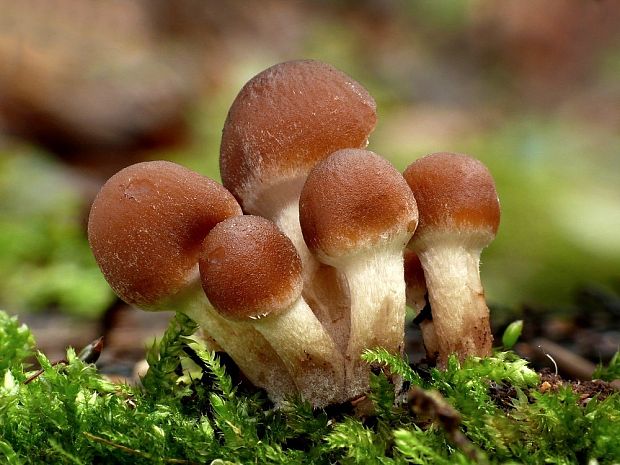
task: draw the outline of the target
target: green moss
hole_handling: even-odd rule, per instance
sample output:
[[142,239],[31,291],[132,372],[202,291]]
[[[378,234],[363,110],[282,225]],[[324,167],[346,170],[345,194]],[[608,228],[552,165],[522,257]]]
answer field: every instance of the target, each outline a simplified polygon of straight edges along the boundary
[[[451,358],[446,370],[416,371],[401,359],[379,349],[364,353],[364,359],[375,367],[371,380],[371,406],[361,416],[345,406],[316,411],[298,399],[291,399],[276,412],[262,392],[252,392],[235,383],[217,356],[188,338],[197,326],[184,315],[174,318],[162,340],[147,354],[151,367],[140,388],[111,383],[69,349],[66,364],[53,365],[42,353],[35,356],[44,372],[34,380],[25,382],[32,374],[26,360],[34,354],[34,342],[27,328],[0,312],[0,464],[83,464],[98,463],[139,464],[245,464],[249,463],[298,464],[428,464],[589,463],[611,464],[620,461],[620,393],[585,403],[568,387],[540,392],[538,375],[512,352],[499,352],[487,359],[470,359],[461,364]],[[411,395],[396,397],[390,380],[395,373],[418,390],[431,407],[414,406]],[[494,392],[499,386],[515,393],[501,403]],[[611,373],[617,362],[599,372]]]
[[599,379],[607,381],[612,381],[620,378],[620,352],[617,352],[612,358],[607,366],[599,365],[595,371],[593,375],[593,379]]
[[86,316],[99,315],[115,298],[97,266],[88,246],[84,225],[85,218],[88,210],[77,188],[72,185],[66,174],[49,158],[30,149],[23,148],[10,153],[0,152],[0,277],[0,305],[14,312],[43,310],[58,307],[70,313]]

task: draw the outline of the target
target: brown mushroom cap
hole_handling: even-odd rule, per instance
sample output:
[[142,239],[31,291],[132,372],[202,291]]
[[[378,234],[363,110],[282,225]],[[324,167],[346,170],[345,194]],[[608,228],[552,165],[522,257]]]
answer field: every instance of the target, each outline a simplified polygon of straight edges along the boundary
[[307,178],[300,199],[300,220],[305,241],[310,249],[330,257],[336,257],[374,247],[383,242],[389,242],[394,236],[413,233],[417,224],[417,214],[416,201],[403,177],[389,162],[373,152],[360,149],[345,149],[334,153],[314,167]]
[[223,187],[214,181],[173,163],[164,161],[153,161],[132,165],[122,170],[110,178],[101,189],[92,206],[89,217],[88,232],[89,243],[96,259],[106,279],[116,293],[127,302],[145,308],[156,309],[166,299],[180,292],[197,274],[198,256],[203,239],[216,224],[229,217],[241,214],[240,207],[232,195]]
[[301,261],[293,244],[271,221],[261,217],[247,215],[228,219],[215,226],[204,240],[200,257],[200,272],[205,293],[215,308],[226,317],[233,319],[255,318],[284,311],[290,308],[301,295],[303,285]]
[[489,171],[483,163],[466,155],[451,153],[435,153],[416,160],[405,171],[403,175],[413,192],[417,202],[419,213],[419,225],[413,240],[424,237],[428,231],[447,230],[481,230],[492,239],[497,231],[500,218],[500,207],[494,181]]
[[310,60],[300,60],[281,63],[271,67],[251,79],[242,89],[230,108],[223,132],[221,146],[220,167],[223,183],[240,202],[245,211],[253,212],[252,205],[259,190],[306,174],[317,162],[340,148],[365,147],[369,135],[376,123],[376,105],[373,99],[363,87],[351,78],[338,70],[322,62]]

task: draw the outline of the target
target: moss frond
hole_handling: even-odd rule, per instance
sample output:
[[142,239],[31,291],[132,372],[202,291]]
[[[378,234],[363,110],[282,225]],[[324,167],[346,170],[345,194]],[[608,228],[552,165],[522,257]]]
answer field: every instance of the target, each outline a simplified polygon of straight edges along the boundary
[[[380,349],[365,352],[364,359],[382,369],[371,375],[370,409],[358,416],[350,405],[334,406],[327,410],[313,410],[310,405],[292,397],[276,411],[262,392],[248,393],[236,385],[219,358],[189,338],[196,325],[184,316],[176,316],[158,345],[149,352],[151,371],[144,377],[144,386],[125,386],[111,383],[97,371],[96,367],[81,360],[72,349],[67,351],[66,363],[54,364],[40,353],[35,356],[43,372],[30,381],[26,359],[33,355],[34,343],[28,329],[0,312],[0,462],[11,465],[112,463],[119,464],[335,464],[483,464],[596,463],[603,465],[620,463],[620,392],[603,397],[584,398],[567,385],[548,390],[540,389],[539,376],[512,352],[499,352],[487,359],[469,359],[462,363],[450,358],[446,371],[432,370],[423,378],[405,361]],[[395,397],[394,374],[413,386],[409,396]],[[432,403],[430,410],[414,408],[410,402],[415,389],[419,398]],[[194,365],[189,373],[188,346],[200,362],[200,370]]]
[[600,379],[606,381],[613,381],[620,378],[620,350],[614,354],[607,366],[603,366],[602,364],[598,365],[593,375],[593,379]]
[[34,349],[34,340],[31,333],[27,327],[19,323],[16,317],[11,317],[0,310],[0,377],[4,376],[7,369],[17,374],[21,372],[23,367],[22,365],[27,358],[33,355]]
[[183,353],[183,347],[191,341],[187,338],[197,330],[198,326],[193,320],[181,313],[177,313],[171,321],[166,332],[159,343],[154,343],[148,352],[146,358],[149,367],[148,371],[142,380],[142,384],[147,392],[154,396],[167,397],[181,397],[187,395],[187,391],[180,391],[176,389],[176,382],[178,378],[178,371]]
[[424,384],[422,379],[418,373],[416,373],[408,362],[400,356],[389,353],[386,349],[380,348],[375,349],[366,349],[362,355],[362,360],[371,365],[375,364],[386,368],[389,372],[402,378],[412,384],[421,386]]

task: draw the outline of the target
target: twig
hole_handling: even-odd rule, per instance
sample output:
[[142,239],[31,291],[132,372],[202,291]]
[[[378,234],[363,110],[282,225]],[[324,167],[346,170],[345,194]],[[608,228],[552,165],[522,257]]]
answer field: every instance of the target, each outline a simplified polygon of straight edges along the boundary
[[[85,363],[95,363],[99,358],[103,349],[103,335],[83,348],[77,357]],[[45,370],[41,368],[23,382],[25,385],[30,383],[43,374]],[[51,365],[53,367],[61,364],[65,365],[69,363],[65,358],[57,361],[52,362]]]
[[[24,385],[28,384],[39,377],[40,376],[44,373],[45,369],[42,368],[38,370],[32,375],[24,381]],[[53,367],[61,364],[65,365],[69,362],[65,359],[63,359],[51,363],[52,368]]]
[[[152,455],[142,451],[131,448],[121,444],[119,444],[99,436],[93,434],[88,432],[83,432],[84,436],[85,436],[90,440],[118,449],[124,452],[129,454],[139,456],[151,460],[153,459]],[[193,462],[188,460],[183,459],[169,458],[162,458],[161,460],[165,463],[175,464],[192,465],[201,465],[197,462]]]

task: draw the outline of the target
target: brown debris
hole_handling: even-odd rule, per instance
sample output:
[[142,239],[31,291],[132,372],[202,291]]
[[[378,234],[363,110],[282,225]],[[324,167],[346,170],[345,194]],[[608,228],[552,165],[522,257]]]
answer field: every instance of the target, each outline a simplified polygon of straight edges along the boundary
[[501,383],[491,382],[489,388],[489,394],[494,403],[498,406],[504,411],[508,411],[513,408],[513,403],[517,396],[517,390],[512,386]]
[[407,402],[414,414],[421,419],[431,422],[443,428],[452,442],[457,447],[470,458],[477,461],[479,457],[478,451],[471,441],[466,437],[460,429],[461,417],[458,411],[451,406],[437,391],[428,391],[414,385],[409,391],[407,398]]
[[579,403],[583,406],[588,403],[591,399],[595,398],[600,401],[602,401],[619,390],[613,383],[600,380],[565,380],[560,376],[551,372],[547,369],[544,369],[540,372],[541,376],[541,383],[539,387],[539,392],[543,393],[548,392],[555,392],[561,388],[567,386],[571,388],[573,392],[579,395]]

